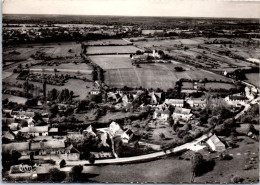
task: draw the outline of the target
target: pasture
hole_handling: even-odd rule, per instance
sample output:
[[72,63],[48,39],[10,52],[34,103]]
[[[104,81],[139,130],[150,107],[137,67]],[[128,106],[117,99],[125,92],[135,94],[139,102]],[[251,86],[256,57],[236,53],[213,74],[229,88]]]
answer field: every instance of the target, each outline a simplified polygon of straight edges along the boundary
[[131,63],[130,55],[93,55],[89,56],[90,60],[94,63],[98,65],[105,70],[110,69],[127,68],[134,68],[134,67]]
[[95,46],[93,47],[88,47],[87,50],[87,54],[118,54],[122,53],[123,54],[127,54],[136,53],[137,50],[141,50],[140,49],[133,46]]

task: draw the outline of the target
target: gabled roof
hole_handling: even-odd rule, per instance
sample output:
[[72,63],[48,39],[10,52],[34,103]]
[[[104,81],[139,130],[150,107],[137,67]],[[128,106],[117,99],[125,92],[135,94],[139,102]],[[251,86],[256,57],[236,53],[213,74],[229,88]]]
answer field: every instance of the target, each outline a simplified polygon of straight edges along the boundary
[[58,132],[58,128],[50,128],[49,132]]
[[35,150],[48,149],[56,149],[65,148],[65,144],[64,141],[56,140],[50,140],[52,141],[43,142],[31,143],[31,150]]
[[219,146],[223,146],[224,145],[225,146],[219,139],[215,134],[208,139],[211,140],[214,145]]
[[39,133],[48,132],[48,126],[34,126],[32,127],[25,127],[21,128],[20,132],[21,131],[23,133]]
[[184,102],[184,100],[182,99],[165,99],[165,103],[168,104],[183,104]]
[[156,113],[165,114],[170,114],[170,111],[168,110],[155,110]]
[[7,153],[9,153],[13,150],[15,150],[19,152],[24,151],[29,149],[29,143],[27,142],[15,142],[17,143],[2,144],[2,152]]
[[9,126],[10,130],[17,130],[18,128],[19,123],[11,123]]
[[66,151],[70,151],[70,153],[80,153],[72,144],[66,148],[65,149]]
[[191,110],[191,109],[182,108],[176,107],[174,111],[174,113],[181,114],[186,114],[186,115],[190,114]]

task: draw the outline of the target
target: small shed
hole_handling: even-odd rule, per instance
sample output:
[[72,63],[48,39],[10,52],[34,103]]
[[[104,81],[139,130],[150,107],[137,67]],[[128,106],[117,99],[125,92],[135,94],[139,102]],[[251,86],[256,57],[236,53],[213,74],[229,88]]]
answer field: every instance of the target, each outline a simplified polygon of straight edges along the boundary
[[221,152],[225,151],[225,145],[220,141],[218,137],[214,134],[213,136],[208,139],[206,143],[208,144],[212,151]]

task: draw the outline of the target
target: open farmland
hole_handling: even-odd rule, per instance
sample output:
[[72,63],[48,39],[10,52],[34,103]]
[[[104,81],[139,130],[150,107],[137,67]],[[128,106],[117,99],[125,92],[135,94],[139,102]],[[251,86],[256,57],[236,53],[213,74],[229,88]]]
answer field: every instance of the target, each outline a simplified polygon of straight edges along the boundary
[[40,51],[40,48],[36,47],[37,48],[30,48],[25,46],[23,47],[18,47],[3,49],[3,60],[6,61],[20,61],[29,59],[30,57],[38,51]]
[[87,52],[88,56],[90,54],[122,54],[120,53],[124,54],[127,54],[136,53],[137,50],[141,50],[133,46],[95,46],[97,47],[93,46],[95,47],[89,47],[87,48]]
[[131,64],[131,60],[129,55],[92,55],[88,57],[92,62],[98,65],[105,70],[108,69],[128,68],[133,68],[135,67]]
[[106,70],[105,77],[105,81],[109,86],[114,87],[121,88],[125,86],[134,87],[138,87],[142,86],[144,88],[160,88],[166,90],[175,86],[176,81],[181,79],[202,80],[206,78],[209,80],[216,80],[231,81],[231,80],[219,75],[202,70],[195,70],[193,69],[181,72],[177,72],[173,69],[175,65],[171,64],[141,64],[140,68],[124,69],[116,69]]

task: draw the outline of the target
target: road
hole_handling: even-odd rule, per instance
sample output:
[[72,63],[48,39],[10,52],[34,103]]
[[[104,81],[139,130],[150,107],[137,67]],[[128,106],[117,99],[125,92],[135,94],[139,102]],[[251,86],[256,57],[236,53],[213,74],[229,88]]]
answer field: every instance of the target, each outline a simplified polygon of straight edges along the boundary
[[[162,151],[149,154],[132,157],[120,158],[106,159],[96,160],[94,165],[98,165],[115,164],[123,164],[140,162],[147,161],[163,157],[167,156],[170,154],[180,152],[187,150],[188,150],[193,146],[199,143],[204,140],[205,140],[211,136],[211,133],[203,135],[199,138],[198,138],[193,141],[174,148],[168,149],[166,151]],[[90,164],[88,161],[84,160],[80,160],[82,161],[66,161],[67,166],[84,165],[92,165],[94,164]]]

